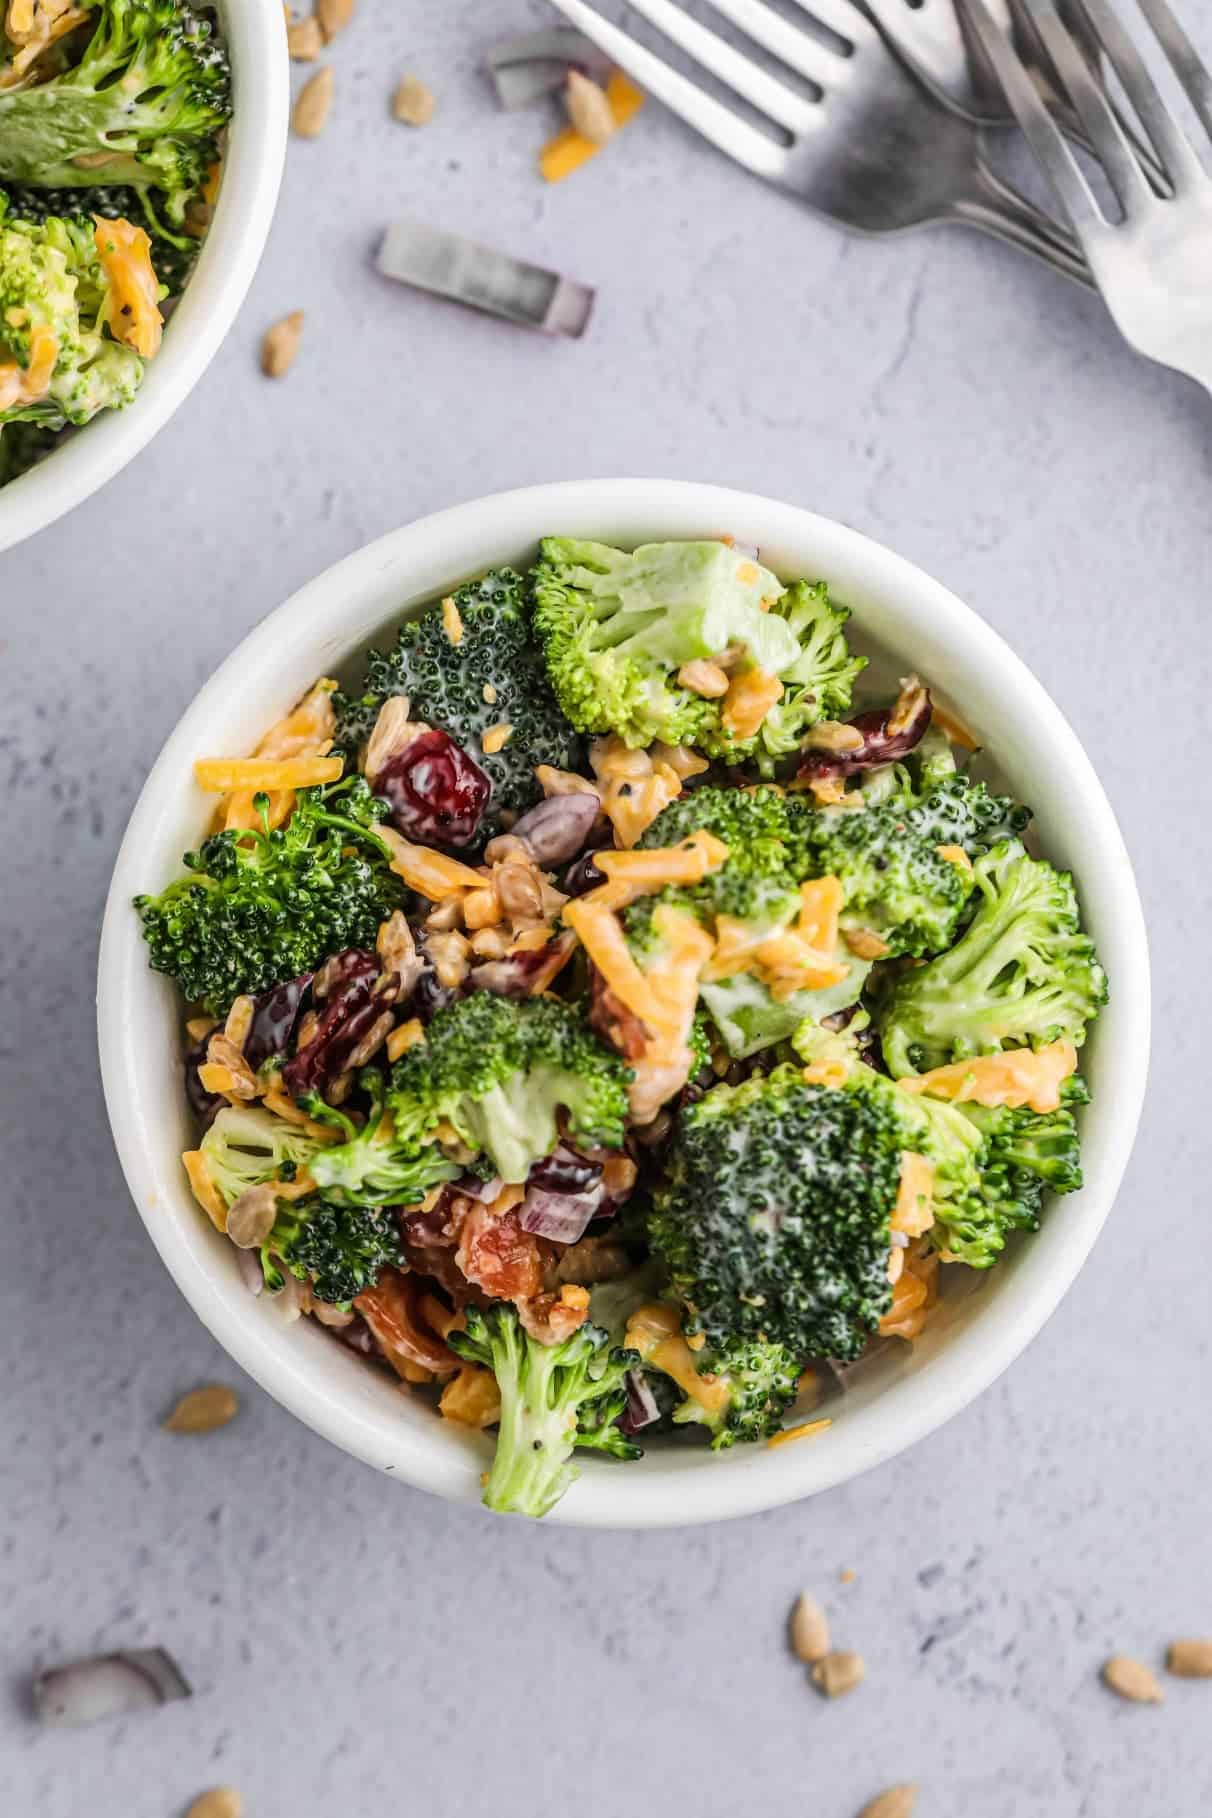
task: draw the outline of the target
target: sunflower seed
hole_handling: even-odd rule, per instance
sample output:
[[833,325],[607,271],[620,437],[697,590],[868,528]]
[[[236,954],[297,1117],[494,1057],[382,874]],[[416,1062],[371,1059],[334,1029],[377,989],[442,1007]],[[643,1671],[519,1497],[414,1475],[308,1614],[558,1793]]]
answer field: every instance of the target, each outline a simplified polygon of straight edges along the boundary
[[857,1818],[911,1818],[916,1802],[916,1787],[907,1783],[890,1787],[878,1795],[862,1808]]
[[572,125],[583,137],[595,145],[603,145],[614,135],[616,123],[605,91],[595,82],[575,68],[569,71],[565,87],[565,106]]
[[355,0],[316,0],[316,17],[325,40],[330,41],[351,22],[355,6]]
[[304,321],[304,312],[298,309],[273,325],[263,337],[261,349],[261,370],[267,377],[280,378],[288,372],[298,354]]
[[1177,1676],[1189,1678],[1203,1678],[1212,1677],[1212,1639],[1182,1639],[1172,1642],[1168,1647],[1165,1664],[1168,1671]]
[[303,19],[289,24],[287,28],[288,52],[293,61],[308,62],[316,60],[324,46],[324,35],[319,21],[315,16],[309,15]]
[[335,80],[332,68],[326,67],[318,71],[304,85],[295,101],[291,117],[292,129],[297,136],[308,138],[318,137],[326,126],[334,96]]
[[186,1818],[242,1818],[244,1807],[240,1794],[232,1787],[218,1787],[205,1792],[187,1809]]
[[798,1598],[793,1608],[790,1621],[790,1635],[792,1648],[799,1659],[809,1664],[823,1660],[830,1650],[830,1637],[828,1621],[823,1608],[805,1591]]
[[395,119],[411,126],[418,127],[428,124],[433,119],[437,105],[436,97],[426,84],[414,75],[410,74],[404,77],[395,91],[392,109]]
[[1163,1699],[1162,1689],[1152,1670],[1141,1662],[1127,1656],[1113,1656],[1105,1662],[1101,1675],[1106,1686],[1123,1699],[1134,1702],[1161,1703]]
[[239,1398],[234,1390],[224,1385],[213,1384],[197,1388],[182,1397],[164,1422],[164,1428],[170,1432],[191,1434],[208,1432],[224,1426],[234,1418],[239,1409]]
[[857,1687],[865,1678],[865,1665],[861,1656],[857,1652],[845,1650],[829,1652],[812,1667],[811,1676],[814,1683],[825,1696],[831,1698],[843,1696]]

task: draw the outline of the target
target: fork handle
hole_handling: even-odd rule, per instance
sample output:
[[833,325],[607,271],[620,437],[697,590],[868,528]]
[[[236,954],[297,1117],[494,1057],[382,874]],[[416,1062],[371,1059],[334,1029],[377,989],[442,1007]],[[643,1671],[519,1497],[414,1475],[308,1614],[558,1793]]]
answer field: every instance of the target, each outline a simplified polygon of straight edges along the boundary
[[1037,258],[1070,279],[1089,288],[1098,288],[1075,238],[1015,188],[998,179],[981,153],[974,162],[970,190],[953,204],[951,219],[988,233]]

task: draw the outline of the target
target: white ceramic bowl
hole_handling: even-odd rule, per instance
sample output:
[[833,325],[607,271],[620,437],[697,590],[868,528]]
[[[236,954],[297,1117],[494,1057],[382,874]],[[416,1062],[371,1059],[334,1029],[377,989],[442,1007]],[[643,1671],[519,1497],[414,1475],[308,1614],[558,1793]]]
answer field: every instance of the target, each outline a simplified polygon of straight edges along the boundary
[[0,552],[60,519],[112,478],[146,446],[188,396],[221,345],[247,293],[269,233],[283,169],[290,101],[290,82],[283,7],[276,0],[216,0],[231,61],[234,105],[220,193],[213,221],[187,289],[167,325],[161,349],[151,364],[136,399],[125,410],[102,413],[28,473],[0,489]]
[[585,1525],[632,1526],[700,1522],[762,1510],[837,1484],[897,1453],[957,1412],[1004,1370],[1048,1318],[1083,1263],[1112,1204],[1131,1146],[1145,1087],[1149,1022],[1148,960],[1143,918],[1128,856],[1095,772],[1059,711],[1018,657],[956,597],[906,561],[849,529],[792,506],[711,486],[668,481],[600,480],[532,487],[459,506],[387,535],[316,579],[254,630],[203,689],[160,754],[133,814],[115,869],[100,950],[99,1020],[102,1073],[116,1144],[140,1215],[187,1299],[231,1355],[294,1414],[341,1447],[398,1478],[456,1501],[475,1502],[490,1442],[444,1421],[305,1320],[284,1329],[266,1299],[253,1300],[240,1279],[234,1249],[212,1229],[192,1199],[178,1157],[194,1140],[180,1082],[180,1008],[173,987],[149,971],[132,896],[164,886],[204,827],[208,804],[191,782],[191,763],[201,755],[245,752],[321,673],[331,673],[414,605],[434,599],[463,578],[501,562],[526,563],[540,534],[577,534],[620,544],[727,533],[760,546],[763,560],[785,576],[823,577],[854,610],[856,641],[903,672],[911,666],[943,692],[996,754],[1001,775],[1036,811],[1042,849],[1077,875],[1088,923],[1111,978],[1112,996],[1082,1056],[1095,1096],[1083,1119],[1085,1190],[1053,1205],[1042,1230],[966,1293],[946,1293],[936,1317],[916,1346],[891,1345],[830,1410],[835,1422],[824,1436],[772,1449],[741,1446],[727,1453],[658,1444],[631,1466],[590,1459],[555,1518]]

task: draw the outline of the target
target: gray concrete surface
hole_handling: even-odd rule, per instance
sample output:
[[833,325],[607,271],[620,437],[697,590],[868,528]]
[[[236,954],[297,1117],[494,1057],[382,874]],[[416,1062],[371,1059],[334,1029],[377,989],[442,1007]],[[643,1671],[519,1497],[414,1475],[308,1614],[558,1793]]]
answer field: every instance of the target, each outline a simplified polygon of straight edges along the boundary
[[[280,216],[246,311],[205,382],[148,453],[88,506],[0,563],[4,865],[0,982],[4,1211],[1,1227],[0,1808],[8,1818],[174,1818],[210,1783],[241,1787],[250,1818],[316,1818],[329,1813],[667,1812],[699,1818],[848,1818],[885,1783],[918,1779],[925,1818],[1191,1818],[1212,1808],[1208,1690],[1174,1681],[1160,1710],[1117,1704],[1095,1677],[1111,1649],[1155,1659],[1168,1636],[1212,1631],[1208,1568],[1207,930],[1208,545],[1212,405],[1191,387],[1127,354],[1095,301],[977,238],[945,231],[878,245],[841,238],[723,164],[652,105],[595,168],[551,192],[533,174],[544,115],[498,116],[476,70],[478,47],[546,10],[519,0],[409,8],[366,0],[334,53],[338,100],[328,136],[292,148]],[[239,1380],[168,1280],[131,1208],[111,1150],[94,1063],[91,1005],[99,909],[127,812],[162,739],[211,667],[281,597],[368,538],[444,503],[551,476],[640,472],[710,478],[808,503],[885,539],[964,594],[1038,670],[1089,746],[1136,854],[1154,942],[1158,1031],[1149,1108],[1120,1204],[1087,1270],[1045,1332],[999,1387],[913,1453],[810,1505],[690,1533],[596,1534],[491,1523],[380,1479],[310,1435],[247,1382],[239,1422],[196,1446],[166,1438],[157,1424],[178,1393],[203,1379]],[[383,284],[368,265],[376,228],[407,209],[596,281],[600,311],[583,345],[556,345]],[[161,1642],[176,1651],[199,1695],[136,1723],[40,1734],[23,1702],[31,1669],[93,1650]],[[813,1586],[869,1667],[865,1688],[833,1707],[818,1700],[781,1645],[786,1608],[801,1585]],[[259,331],[296,306],[308,311],[305,348],[288,382],[271,387],[255,367]],[[412,135],[387,119],[389,89],[410,67],[441,97],[438,122]]]

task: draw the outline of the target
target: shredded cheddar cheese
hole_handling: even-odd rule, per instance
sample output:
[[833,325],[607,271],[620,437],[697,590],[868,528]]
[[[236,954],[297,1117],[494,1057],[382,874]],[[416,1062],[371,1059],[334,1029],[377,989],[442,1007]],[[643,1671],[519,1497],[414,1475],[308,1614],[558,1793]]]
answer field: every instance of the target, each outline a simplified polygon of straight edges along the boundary
[[423,846],[410,844],[390,827],[380,824],[375,830],[392,851],[391,869],[412,888],[429,900],[437,902],[466,891],[484,891],[487,879],[478,872],[452,858]]
[[336,757],[301,757],[281,760],[256,758],[240,759],[200,759],[194,765],[195,779],[200,787],[210,793],[224,793],[241,790],[266,791],[294,790],[338,781],[342,773],[342,760]]
[[728,846],[707,830],[698,830],[679,846],[620,851],[603,850],[594,855],[594,865],[607,877],[607,884],[588,894],[589,900],[607,901],[612,908],[624,907],[645,895],[654,894],[669,885],[691,885],[701,882],[724,863],[728,856]]
[[939,845],[936,849],[938,855],[958,868],[970,874],[974,868],[968,854],[963,847],[955,844]]
[[[569,126],[559,133],[543,147],[539,162],[541,175],[550,183],[562,181],[596,156],[603,147]],[[645,96],[621,71],[613,70],[607,80],[605,92],[616,130],[627,124],[643,105]]]
[[217,1230],[225,1233],[227,1222],[227,1209],[210,1175],[206,1156],[202,1149],[183,1153],[182,1160],[195,1198],[207,1213]]
[[991,1107],[1028,1108],[1042,1114],[1059,1109],[1062,1082],[1077,1070],[1077,1052],[1073,1043],[1062,1040],[1035,1051],[1024,1048],[943,1065],[922,1075],[903,1078],[897,1083],[905,1090],[959,1103],[972,1102]]
[[682,1334],[680,1314],[676,1308],[665,1303],[652,1303],[640,1307],[628,1320],[624,1338],[624,1348],[636,1350],[644,1360],[671,1378],[685,1394],[709,1412],[723,1414],[729,1402],[729,1384],[717,1376],[697,1372],[689,1342]]
[[783,685],[778,677],[757,666],[733,676],[724,700],[721,717],[723,728],[733,739],[742,740],[750,738],[757,733],[770,710],[783,695]]
[[770,1449],[801,1439],[815,1436],[830,1428],[833,1423],[831,1418],[823,1417],[812,1421],[786,1428],[770,1436],[766,1443]]
[[966,750],[973,751],[979,749],[979,740],[961,720],[941,707],[935,702],[932,707],[932,724],[938,727],[951,742]]
[[[253,754],[254,758],[281,760],[299,757],[327,757],[331,750],[335,727],[335,716],[331,700],[338,684],[330,678],[321,678],[291,712],[273,725],[258,744]],[[261,823],[253,804],[254,788],[236,790],[220,804],[215,820],[225,829],[258,828]],[[293,790],[271,791],[267,822],[271,829],[282,825],[293,811],[295,795]]]
[[499,1421],[501,1414],[500,1394],[495,1376],[487,1369],[475,1364],[464,1363],[457,1374],[445,1385],[439,1400],[439,1411],[446,1418],[476,1429],[482,1429]]
[[105,318],[114,338],[147,359],[154,357],[162,343],[163,317],[159,307],[160,286],[152,264],[150,239],[145,230],[124,219],[108,220],[95,217],[95,245],[109,288]]
[[15,361],[0,363],[0,412],[36,403],[46,396],[52,380],[59,347],[57,336],[48,326],[40,325],[31,330],[29,341],[29,363],[24,367]]
[[917,1153],[906,1151],[901,1155],[901,1169],[898,1194],[890,1222],[892,1231],[903,1233],[911,1238],[922,1236],[934,1223],[933,1199],[934,1169],[929,1160]]
[[704,975],[710,980],[728,978],[744,972],[756,972],[779,1002],[799,991],[824,988],[841,982],[848,974],[849,966],[837,959],[838,919],[843,899],[840,881],[832,876],[800,885],[801,909],[795,925],[772,933],[756,930],[742,921],[724,915],[718,918],[716,948]]

